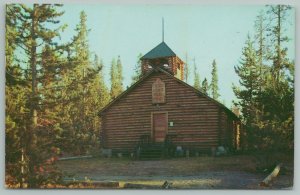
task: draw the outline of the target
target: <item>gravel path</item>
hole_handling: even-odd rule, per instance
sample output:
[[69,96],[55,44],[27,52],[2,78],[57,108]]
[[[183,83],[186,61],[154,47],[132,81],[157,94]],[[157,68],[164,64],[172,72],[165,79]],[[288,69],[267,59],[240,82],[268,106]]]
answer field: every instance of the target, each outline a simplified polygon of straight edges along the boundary
[[[89,177],[90,180],[95,181],[119,181],[123,183],[134,183],[150,185],[156,185],[158,186],[162,184],[166,181],[172,183],[172,188],[177,189],[239,189],[252,189],[257,188],[259,183],[263,180],[263,176],[254,174],[239,172],[229,172],[226,171],[222,172],[208,172],[198,173],[197,175],[185,176],[120,176],[94,175]],[[78,180],[83,180],[86,178],[78,175],[75,179]]]
[[268,174],[257,174],[249,169],[250,165],[244,162],[249,162],[249,158],[223,158],[217,159],[209,157],[206,158],[184,159],[158,160],[148,161],[117,160],[119,159],[91,159],[72,161],[64,161],[60,162],[60,167],[67,173],[73,173],[73,177],[65,177],[66,180],[74,180],[83,181],[87,179],[94,181],[116,181],[120,183],[120,187],[123,187],[125,183],[141,184],[148,185],[154,185],[158,188],[166,181],[172,183],[172,188],[175,189],[279,189],[288,188],[293,185],[293,175],[279,175],[271,187],[265,188],[259,186],[259,184]]

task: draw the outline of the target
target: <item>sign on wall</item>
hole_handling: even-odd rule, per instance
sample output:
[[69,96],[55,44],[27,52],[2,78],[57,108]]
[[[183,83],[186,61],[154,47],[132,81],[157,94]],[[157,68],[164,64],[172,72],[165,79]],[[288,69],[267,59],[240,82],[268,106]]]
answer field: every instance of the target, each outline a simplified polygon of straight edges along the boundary
[[159,78],[158,77],[152,85],[152,103],[156,104],[159,103],[165,103],[165,83]]

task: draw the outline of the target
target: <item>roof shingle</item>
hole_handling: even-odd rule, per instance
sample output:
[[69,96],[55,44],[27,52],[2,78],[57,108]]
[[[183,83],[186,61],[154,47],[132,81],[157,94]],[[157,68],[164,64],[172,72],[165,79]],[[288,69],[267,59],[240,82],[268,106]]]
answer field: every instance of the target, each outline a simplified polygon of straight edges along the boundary
[[142,57],[141,59],[151,59],[165,57],[176,56],[176,55],[165,42],[162,42]]

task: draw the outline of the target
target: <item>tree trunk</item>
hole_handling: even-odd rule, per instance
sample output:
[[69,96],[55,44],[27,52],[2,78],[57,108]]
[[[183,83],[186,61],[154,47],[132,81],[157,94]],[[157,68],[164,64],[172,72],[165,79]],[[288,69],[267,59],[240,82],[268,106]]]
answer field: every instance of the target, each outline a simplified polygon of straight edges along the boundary
[[36,25],[37,19],[36,21],[37,8],[38,4],[34,4],[34,6],[31,15],[31,36],[30,63],[32,71],[32,97],[30,101],[31,106],[30,107],[31,116],[32,120],[29,131],[27,132],[28,134],[28,143],[27,150],[26,152],[29,158],[28,167],[29,180],[28,182],[29,188],[35,188],[37,184],[36,183],[35,175],[34,173],[34,169],[35,163],[33,162],[35,157],[34,158],[35,136],[35,130],[37,126],[37,112],[36,108],[37,102],[37,83],[36,79],[37,75],[36,64],[36,51],[37,47],[36,38]]

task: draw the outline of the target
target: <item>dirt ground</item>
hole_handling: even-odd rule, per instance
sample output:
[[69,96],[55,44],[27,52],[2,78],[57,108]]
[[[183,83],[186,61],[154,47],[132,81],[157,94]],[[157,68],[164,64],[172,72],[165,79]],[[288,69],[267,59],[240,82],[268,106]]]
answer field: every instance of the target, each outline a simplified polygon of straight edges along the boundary
[[276,178],[270,187],[260,187],[259,184],[269,173],[257,173],[255,167],[255,159],[250,156],[229,156],[227,157],[198,157],[156,160],[142,161],[134,160],[126,158],[95,158],[59,161],[58,166],[63,171],[66,180],[77,180],[82,181],[86,180],[95,181],[115,181],[119,182],[121,188],[127,183],[142,184],[156,186],[159,188],[166,180],[171,184],[171,189],[291,189],[293,185],[293,175],[292,171],[281,174]]

